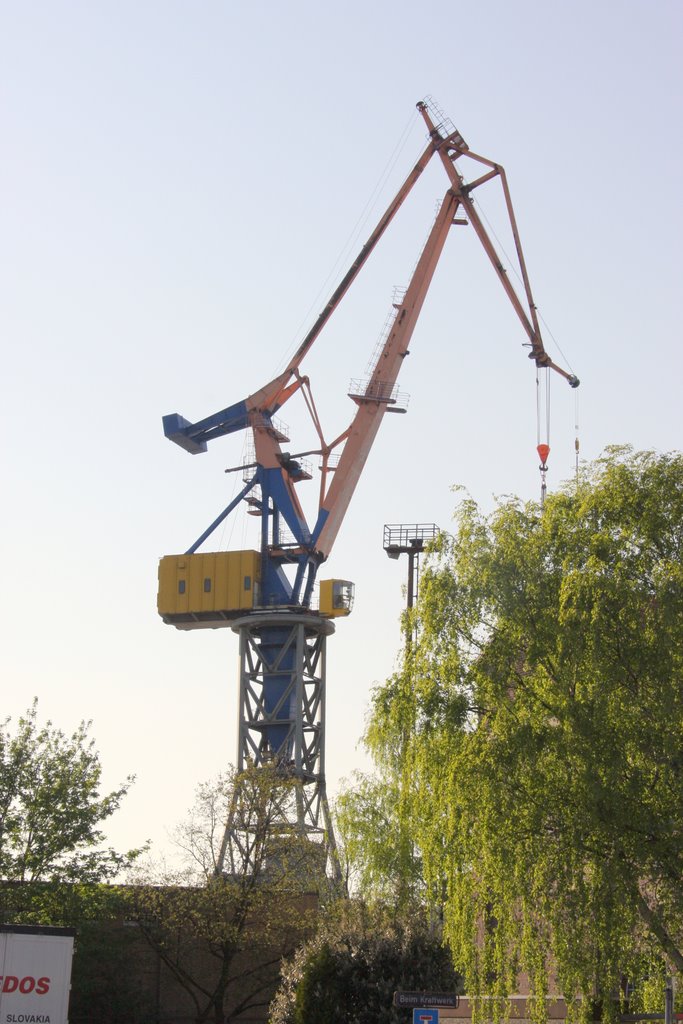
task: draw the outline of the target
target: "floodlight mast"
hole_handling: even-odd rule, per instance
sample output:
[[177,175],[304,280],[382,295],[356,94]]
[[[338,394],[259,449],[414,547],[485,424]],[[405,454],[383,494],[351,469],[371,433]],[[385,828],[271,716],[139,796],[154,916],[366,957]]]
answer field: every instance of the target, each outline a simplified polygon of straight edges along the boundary
[[[160,569],[160,612],[165,621],[184,629],[231,625],[240,635],[241,656],[239,768],[275,762],[299,779],[305,799],[299,798],[293,827],[317,835],[324,833],[333,862],[334,843],[325,794],[324,745],[324,655],[325,637],[334,629],[329,619],[350,611],[351,584],[331,580],[330,598],[315,612],[311,610],[318,569],[330,553],[385,413],[405,411],[396,385],[400,370],[451,226],[472,224],[528,337],[535,365],[555,370],[575,388],[580,382],[550,359],[543,344],[504,170],[500,165],[470,151],[459,132],[451,124],[433,120],[434,107],[422,101],[416,105],[428,129],[430,141],[284,371],[239,402],[193,424],[176,413],[163,417],[164,435],[194,455],[206,451],[209,442],[232,432],[251,429],[256,457],[245,470],[245,487],[183,556],[167,556]],[[350,425],[331,442],[326,441],[308,378],[300,372],[305,358],[434,155],[438,155],[448,176],[448,187],[403,299],[394,303],[393,318],[370,377],[353,383],[348,393],[357,407]],[[221,554],[200,556],[196,550],[244,499],[261,519],[261,545],[253,563],[247,574],[242,561],[215,567],[216,580],[193,559],[221,558]],[[306,402],[319,445],[307,453],[320,456],[321,480],[317,516],[309,526],[295,490],[298,483],[310,477],[299,457],[282,449],[288,439],[275,416],[299,391]],[[523,298],[518,296],[472,202],[471,192],[497,176],[501,181],[524,286]],[[218,598],[220,571],[243,579],[238,598]],[[456,163],[466,157],[489,168],[481,177],[467,184]],[[312,669],[306,678],[302,665]]]

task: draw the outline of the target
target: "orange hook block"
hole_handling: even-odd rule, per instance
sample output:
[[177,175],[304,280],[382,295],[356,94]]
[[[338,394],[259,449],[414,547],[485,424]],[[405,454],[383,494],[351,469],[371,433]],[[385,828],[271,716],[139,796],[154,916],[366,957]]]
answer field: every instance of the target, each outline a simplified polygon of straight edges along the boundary
[[550,446],[546,444],[539,444],[537,447],[537,451],[540,459],[541,459],[542,468],[545,468],[548,456],[550,452]]

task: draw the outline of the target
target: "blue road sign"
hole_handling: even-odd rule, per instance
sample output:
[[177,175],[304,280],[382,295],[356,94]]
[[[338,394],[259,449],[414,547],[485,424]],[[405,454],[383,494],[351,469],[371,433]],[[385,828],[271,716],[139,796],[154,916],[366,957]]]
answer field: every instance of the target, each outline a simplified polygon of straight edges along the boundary
[[413,1024],[438,1024],[439,1020],[439,1009],[413,1008]]

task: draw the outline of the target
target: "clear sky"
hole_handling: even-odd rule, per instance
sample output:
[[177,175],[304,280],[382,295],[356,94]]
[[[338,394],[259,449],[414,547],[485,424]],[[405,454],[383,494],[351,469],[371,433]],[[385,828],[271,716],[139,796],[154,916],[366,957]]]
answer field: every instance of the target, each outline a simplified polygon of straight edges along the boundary
[[[237,479],[222,472],[242,459],[242,438],[217,441],[207,455],[192,457],[163,438],[161,415],[175,411],[194,421],[244,397],[271,376],[309,325],[426,141],[414,103],[431,94],[475,150],[502,163],[507,170],[537,304],[563,354],[546,334],[549,351],[580,377],[580,451],[589,460],[611,442],[669,451],[681,447],[683,4],[678,0],[488,0],[466,6],[443,2],[238,4],[227,0],[0,0],[0,197],[0,323],[2,342],[2,709],[15,717],[38,695],[42,714],[67,731],[89,718],[110,787],[131,772],[138,780],[109,833],[121,848],[151,837],[158,851],[192,800],[194,788],[236,757],[237,646],[230,630],[181,633],[161,623],[155,611],[157,558],[185,550],[230,499]],[[412,396],[408,416],[387,417],[330,561],[328,574],[356,581],[356,608],[329,642],[327,771],[331,788],[365,760],[357,747],[372,686],[391,673],[397,651],[406,563],[388,561],[381,547],[384,523],[433,522],[447,528],[459,483],[487,509],[499,494],[539,495],[534,374],[519,325],[470,229],[458,228],[449,238],[399,383]],[[345,393],[350,376],[362,376],[391,302],[392,286],[406,284],[447,183],[437,164],[426,174],[306,366],[328,435],[344,428],[353,408]],[[558,378],[552,389],[550,488],[573,472],[575,394]],[[240,513],[217,538],[223,547],[253,546],[253,521]],[[481,206],[499,231],[498,202],[480,189]],[[299,413],[288,406],[282,417],[297,429]],[[378,182],[387,185],[365,218]],[[296,432],[293,451],[310,440]]]

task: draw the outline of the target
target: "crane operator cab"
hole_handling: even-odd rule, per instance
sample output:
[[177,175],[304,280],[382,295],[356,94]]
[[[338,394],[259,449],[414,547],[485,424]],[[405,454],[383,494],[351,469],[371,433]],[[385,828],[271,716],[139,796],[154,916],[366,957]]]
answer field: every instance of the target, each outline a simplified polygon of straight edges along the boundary
[[351,581],[331,579],[320,581],[319,611],[321,616],[330,618],[350,615],[353,606],[355,586]]

